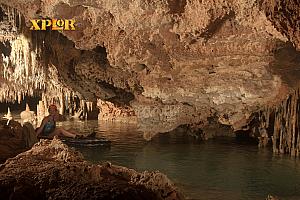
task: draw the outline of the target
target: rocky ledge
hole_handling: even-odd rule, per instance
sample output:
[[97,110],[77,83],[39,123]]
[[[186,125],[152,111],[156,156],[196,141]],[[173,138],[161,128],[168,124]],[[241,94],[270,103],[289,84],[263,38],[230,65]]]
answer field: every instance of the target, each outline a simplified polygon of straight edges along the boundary
[[2,199],[133,199],[170,199],[183,199],[182,195],[178,191],[172,182],[164,175],[158,172],[146,172],[139,173],[134,170],[106,163],[102,165],[91,164],[83,159],[81,154],[65,145],[58,138],[51,141],[47,140],[42,140],[38,143],[30,150],[20,154],[14,158],[8,159],[5,163],[0,166],[0,195]]

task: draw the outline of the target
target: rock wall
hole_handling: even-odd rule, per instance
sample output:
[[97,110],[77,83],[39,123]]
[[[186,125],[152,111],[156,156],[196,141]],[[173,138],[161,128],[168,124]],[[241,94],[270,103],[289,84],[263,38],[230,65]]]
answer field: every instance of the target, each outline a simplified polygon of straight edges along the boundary
[[[281,3],[277,1],[254,1],[246,0],[232,1],[210,0],[206,1],[192,0],[159,0],[151,1],[131,0],[91,1],[61,0],[29,1],[13,0],[0,2],[15,8],[23,14],[25,23],[30,26],[29,19],[41,17],[58,18],[74,18],[77,23],[77,31],[63,31],[64,37],[59,34],[46,35],[44,40],[53,64],[57,70],[61,81],[69,88],[80,93],[83,97],[92,101],[98,98],[132,107],[137,116],[142,130],[148,135],[154,135],[159,132],[167,132],[186,124],[208,124],[208,118],[213,116],[221,124],[232,126],[234,130],[241,130],[249,123],[251,114],[258,111],[265,105],[278,105],[298,85],[299,55],[295,48],[299,48],[298,29],[299,3]],[[283,14],[278,14],[279,10],[284,10]],[[293,43],[294,47],[289,44],[288,39]]]
[[259,1],[258,1],[262,10],[264,10],[267,17],[274,25],[276,28],[278,30],[288,37],[294,44],[298,51],[300,50],[300,25],[299,21],[300,11],[300,2],[298,1],[283,1],[277,0],[273,1],[267,0],[261,0]]
[[26,150],[30,149],[37,140],[36,134],[32,125],[28,123],[25,123],[22,127],[21,124],[13,120],[10,121],[8,125],[7,124],[7,120],[0,120],[0,163],[3,163],[7,159],[15,156],[22,152],[26,151]]
[[137,123],[137,118],[134,112],[131,107],[123,107],[125,106],[120,107],[110,102],[98,99],[97,104],[100,110],[98,117],[99,120],[106,121],[115,121],[127,123]]

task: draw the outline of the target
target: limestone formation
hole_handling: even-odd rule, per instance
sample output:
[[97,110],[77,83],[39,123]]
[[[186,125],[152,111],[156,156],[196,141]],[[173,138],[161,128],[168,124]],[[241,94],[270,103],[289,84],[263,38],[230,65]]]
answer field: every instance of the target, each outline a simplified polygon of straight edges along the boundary
[[119,107],[110,102],[98,99],[97,104],[98,108],[99,106],[100,112],[98,118],[99,120],[106,121],[115,121],[129,123],[136,123],[137,121],[136,115],[132,109],[133,108],[122,106],[124,107]]
[[[82,100],[94,102],[100,99],[125,107],[130,106],[133,110],[144,133],[151,137],[160,132],[169,132],[182,125],[192,126],[196,123],[200,129],[210,124],[209,119],[216,119],[218,123],[231,126],[235,131],[249,129],[254,114],[266,107],[279,107],[282,102],[299,87],[299,24],[299,5],[298,1],[262,0],[258,1],[242,0],[229,1],[215,0],[202,1],[198,0],[156,0],[152,1],[132,0],[112,0],[108,1],[98,0],[93,1],[59,0],[29,1],[19,0],[1,1],[10,25],[4,24],[5,28],[17,26],[16,31],[7,31],[13,39],[8,39],[6,33],[1,40],[10,41],[2,45],[2,68],[5,73],[1,78],[3,99],[19,99],[25,94],[32,94],[34,89],[42,90],[50,101],[60,102],[61,106],[72,101],[73,96],[78,95]],[[48,32],[28,32],[30,25],[29,20],[36,18],[73,18],[77,21],[76,31]],[[25,77],[21,94],[11,83],[16,77]],[[39,74],[38,79],[31,79],[36,75],[29,72],[34,69]],[[20,62],[17,58],[21,55],[28,58]],[[14,54],[14,49],[19,49],[25,53]],[[20,15],[23,23],[15,23]],[[16,69],[8,63],[19,64]],[[8,46],[12,48],[13,52],[9,54]],[[25,42],[21,49],[19,44]]]
[[23,110],[20,114],[20,117],[22,121],[22,123],[24,123],[29,122],[33,124],[36,120],[36,116],[34,112],[35,111],[31,111],[29,106],[30,105],[26,104],[26,108],[24,112]]
[[9,125],[10,121],[14,118],[13,117],[11,113],[9,106],[8,109],[7,114],[4,114],[4,116],[2,118],[7,120],[7,123],[5,124]]

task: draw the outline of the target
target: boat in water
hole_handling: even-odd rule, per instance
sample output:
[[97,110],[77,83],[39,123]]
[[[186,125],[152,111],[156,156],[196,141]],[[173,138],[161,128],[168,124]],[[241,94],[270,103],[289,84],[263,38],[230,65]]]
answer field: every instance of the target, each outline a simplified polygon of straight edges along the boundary
[[[105,138],[92,138],[88,137],[76,138],[63,137],[59,137],[60,140],[66,144],[72,146],[77,146],[92,147],[103,146],[107,146],[111,145],[111,141]],[[52,139],[54,138],[43,136],[39,136],[39,139]]]

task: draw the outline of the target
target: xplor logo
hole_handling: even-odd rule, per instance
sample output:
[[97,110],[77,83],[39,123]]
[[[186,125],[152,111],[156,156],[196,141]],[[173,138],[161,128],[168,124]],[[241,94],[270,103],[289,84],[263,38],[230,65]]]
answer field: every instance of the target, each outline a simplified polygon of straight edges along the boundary
[[30,20],[32,24],[30,30],[38,31],[41,30],[48,30],[46,29],[55,30],[76,30],[75,25],[75,19],[32,19],[34,20]]

